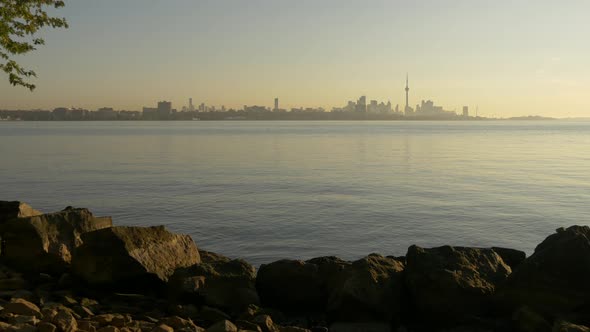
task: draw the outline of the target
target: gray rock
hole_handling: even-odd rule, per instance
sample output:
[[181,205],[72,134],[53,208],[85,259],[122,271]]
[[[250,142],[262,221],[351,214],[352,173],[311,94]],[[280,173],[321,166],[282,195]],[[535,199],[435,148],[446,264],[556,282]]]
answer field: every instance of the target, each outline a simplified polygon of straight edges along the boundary
[[171,233],[162,226],[156,227],[114,227],[83,234],[82,238],[83,244],[76,249],[72,265],[73,272],[90,284],[99,285],[107,284],[121,286],[142,286],[142,282],[166,282],[176,269],[200,263],[200,256],[196,245],[188,235],[179,235]]
[[73,250],[82,243],[80,236],[84,233],[112,226],[112,221],[110,217],[95,217],[88,209],[70,209],[59,212],[32,216],[9,220],[0,225],[0,236],[4,242],[3,258],[8,263],[23,271],[62,272],[70,264]]

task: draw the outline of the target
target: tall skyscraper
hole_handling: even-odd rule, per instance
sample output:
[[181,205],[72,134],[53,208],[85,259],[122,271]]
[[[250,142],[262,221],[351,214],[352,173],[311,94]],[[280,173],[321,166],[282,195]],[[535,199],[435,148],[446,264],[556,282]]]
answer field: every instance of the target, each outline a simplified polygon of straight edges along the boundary
[[192,112],[196,109],[194,107],[192,98],[189,98],[189,105],[188,109],[191,113]]
[[356,111],[359,112],[365,112],[367,111],[366,96],[361,96],[358,100],[356,104]]
[[278,111],[279,109],[279,100],[280,99],[276,98],[274,100],[274,111]]

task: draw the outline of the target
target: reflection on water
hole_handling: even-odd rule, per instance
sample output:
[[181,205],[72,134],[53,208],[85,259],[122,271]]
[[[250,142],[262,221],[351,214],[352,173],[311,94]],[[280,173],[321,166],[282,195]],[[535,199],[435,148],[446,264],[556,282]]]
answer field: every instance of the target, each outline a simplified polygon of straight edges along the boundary
[[26,201],[45,211],[57,210],[69,205],[88,207],[98,214],[112,215],[117,225],[165,225],[174,230],[191,234],[199,246],[235,257],[243,257],[256,264],[286,257],[305,258],[321,255],[335,255],[351,259],[373,252],[402,255],[410,244],[429,246],[445,244],[513,247],[531,252],[536,244],[558,227],[586,223],[590,193],[590,123],[562,122],[200,122],[8,122],[0,124],[0,199]]

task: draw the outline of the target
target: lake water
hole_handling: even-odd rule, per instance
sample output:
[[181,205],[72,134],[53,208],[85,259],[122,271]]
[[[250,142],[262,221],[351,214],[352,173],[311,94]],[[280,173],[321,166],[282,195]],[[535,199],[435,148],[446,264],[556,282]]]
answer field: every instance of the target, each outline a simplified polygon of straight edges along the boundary
[[45,212],[60,210],[68,205],[90,208],[96,215],[111,215],[117,225],[165,225],[173,231],[190,234],[200,247],[234,257],[242,257],[256,265],[282,258],[307,258],[330,254],[351,260],[373,252],[389,255],[403,255],[411,244],[434,246],[446,244],[473,246],[505,246],[532,252],[535,246],[558,227],[576,224],[588,224],[590,211],[590,122],[546,121],[515,122],[503,121],[475,122],[196,122],[0,122],[0,200],[22,200]]

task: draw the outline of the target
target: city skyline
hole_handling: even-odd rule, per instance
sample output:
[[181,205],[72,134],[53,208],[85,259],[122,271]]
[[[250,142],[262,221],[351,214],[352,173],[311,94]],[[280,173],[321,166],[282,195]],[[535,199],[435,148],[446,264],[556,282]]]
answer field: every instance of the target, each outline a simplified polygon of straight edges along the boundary
[[237,109],[245,105],[272,105],[271,96],[279,96],[282,108],[307,107],[339,108],[342,102],[365,94],[370,99],[387,101],[404,106],[404,76],[409,72],[412,85],[410,107],[430,98],[448,109],[460,112],[463,105],[478,105],[482,115],[504,117],[535,114],[556,117],[581,117],[590,115],[590,101],[585,97],[590,81],[590,69],[586,64],[590,48],[579,40],[590,28],[584,17],[590,8],[590,2],[574,1],[565,6],[549,1],[504,2],[491,4],[483,1],[454,1],[450,3],[427,1],[412,3],[397,1],[303,1],[297,4],[256,0],[252,4],[229,0],[196,2],[185,0],[147,5],[137,0],[124,2],[80,0],[68,3],[58,14],[68,18],[70,29],[43,32],[47,44],[32,54],[22,57],[22,64],[38,71],[35,92],[13,87],[4,80],[0,83],[1,109],[50,109],[64,105],[95,109],[108,105],[117,109],[136,110],[157,100],[168,100],[177,105],[185,105],[190,96],[196,101]]

